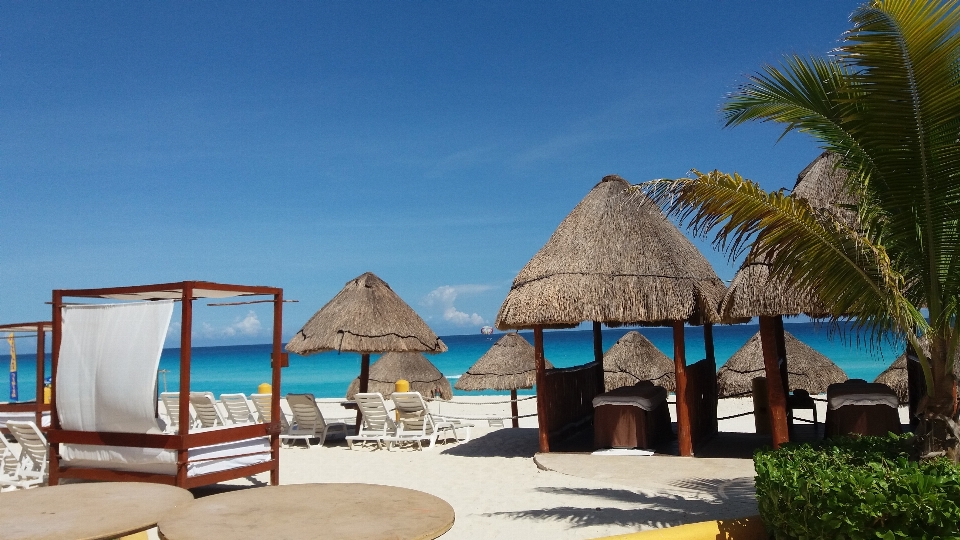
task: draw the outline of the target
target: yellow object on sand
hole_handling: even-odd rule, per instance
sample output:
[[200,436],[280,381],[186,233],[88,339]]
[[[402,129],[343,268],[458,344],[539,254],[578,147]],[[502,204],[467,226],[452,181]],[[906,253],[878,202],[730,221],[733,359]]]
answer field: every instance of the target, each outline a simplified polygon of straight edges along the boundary
[[621,535],[599,538],[594,540],[768,540],[769,536],[759,515],[744,518],[694,523],[675,527],[656,529]]
[[143,531],[138,533],[122,537],[118,540],[148,540],[149,538],[147,531]]
[[262,394],[271,394],[272,392],[272,388],[271,384],[267,383],[262,383],[258,386],[258,390],[257,393]]
[[395,387],[395,392],[410,392],[410,382],[404,379],[396,380]]

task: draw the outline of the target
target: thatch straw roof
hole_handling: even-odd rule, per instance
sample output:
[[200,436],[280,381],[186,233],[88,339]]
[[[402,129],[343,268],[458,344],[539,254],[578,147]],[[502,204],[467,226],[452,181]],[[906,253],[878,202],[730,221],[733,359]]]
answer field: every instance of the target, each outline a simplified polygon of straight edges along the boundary
[[[890,387],[896,393],[901,404],[906,404],[909,400],[907,365],[907,356],[905,351],[873,381],[876,383],[881,383]],[[954,362],[954,375],[960,381],[960,350],[958,350]],[[927,342],[921,338],[921,345],[926,353],[929,353]]]
[[644,336],[636,331],[630,331],[618,340],[603,356],[603,365],[605,386],[606,392],[625,386],[631,386],[640,381],[649,381],[656,385],[662,386],[669,392],[676,392],[675,368],[674,361],[664,354]]
[[[371,366],[368,387],[368,392],[378,392],[387,397],[395,391],[395,384],[397,380],[404,379],[410,383],[410,391],[416,391],[427,397],[438,397],[444,399],[451,399],[453,394],[449,380],[422,354],[418,352],[389,352],[384,354],[375,362]],[[359,376],[351,382],[346,395],[346,400],[352,400],[359,389]]]
[[[812,394],[824,393],[830,384],[846,381],[848,377],[843,370],[828,358],[797,339],[788,332],[784,332],[788,371],[789,390],[802,389]],[[718,371],[718,384],[719,398],[727,397],[752,391],[752,378],[765,376],[760,334],[756,333]]]
[[[827,310],[813,291],[799,291],[782,280],[770,280],[770,262],[749,257],[734,278],[723,300],[721,313],[725,322],[736,322],[751,317],[807,314],[815,317],[827,315]],[[856,213],[842,206],[853,203],[854,199],[846,190],[844,185],[848,172],[837,167],[840,158],[835,154],[825,151],[806,167],[799,175],[792,196],[805,199],[814,208],[829,212],[839,219],[852,223],[856,222]]]
[[692,243],[663,215],[659,207],[640,193],[629,191],[630,183],[614,174],[603,178],[561,223],[548,241],[519,273],[498,315],[496,324],[499,329],[528,328],[537,325],[548,327],[572,327],[583,321],[597,321],[612,327],[633,324],[666,324],[673,321],[689,321],[695,324],[719,321],[718,308],[726,289],[708,262]]
[[333,350],[350,352],[371,353],[411,351],[438,353],[446,351],[447,347],[418,315],[380,277],[368,272],[348,282],[342,290],[316,313],[311,318],[286,346],[287,351],[303,355]]
[[[536,381],[535,348],[516,332],[509,332],[501,338],[472,366],[456,381],[455,388],[459,390],[513,390],[533,387]],[[553,368],[549,361],[545,361],[547,368]]]

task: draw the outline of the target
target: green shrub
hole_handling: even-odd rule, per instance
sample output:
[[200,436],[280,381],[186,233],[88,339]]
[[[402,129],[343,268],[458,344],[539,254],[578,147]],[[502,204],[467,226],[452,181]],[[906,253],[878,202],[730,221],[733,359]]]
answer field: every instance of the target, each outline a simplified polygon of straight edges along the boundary
[[756,488],[759,510],[769,530],[777,540],[792,539],[893,539],[897,538],[936,539],[960,539],[960,467],[945,459],[920,462],[913,458],[912,436],[892,436],[884,437],[836,438],[813,444],[788,444],[777,450],[760,450],[755,454]]

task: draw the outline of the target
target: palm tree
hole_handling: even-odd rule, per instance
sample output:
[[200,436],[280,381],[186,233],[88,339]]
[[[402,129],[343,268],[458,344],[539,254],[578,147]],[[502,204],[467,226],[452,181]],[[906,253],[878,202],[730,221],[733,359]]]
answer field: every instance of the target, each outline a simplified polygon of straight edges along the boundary
[[[814,137],[824,149],[837,153],[842,167],[850,172],[847,183],[857,220],[843,220],[836,211],[812,207],[806,200],[780,192],[767,192],[736,174],[692,172],[691,178],[652,181],[640,188],[698,234],[715,233],[714,243],[732,258],[769,259],[773,276],[818,294],[828,307],[835,321],[850,315],[855,326],[876,340],[891,333],[908,341],[920,357],[929,394],[922,406],[918,439],[927,456],[946,454],[959,459],[955,380],[952,363],[960,334],[957,327],[960,292],[960,14],[956,1],[875,0],[858,8],[851,16],[852,28],[829,58],[786,57],[780,66],[766,66],[727,98],[722,109],[728,127],[754,121],[783,123],[785,133],[796,130]],[[931,340],[928,356],[917,340],[922,334]]]

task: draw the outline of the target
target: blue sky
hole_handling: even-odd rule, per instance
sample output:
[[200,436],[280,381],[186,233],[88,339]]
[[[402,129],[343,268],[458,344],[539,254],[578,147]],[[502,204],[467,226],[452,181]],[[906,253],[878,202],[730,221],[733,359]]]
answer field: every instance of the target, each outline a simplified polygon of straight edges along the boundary
[[[616,173],[633,182],[684,175],[692,168],[737,171],[768,189],[792,186],[798,172],[820,152],[811,140],[795,134],[778,143],[779,128],[760,124],[724,130],[717,110],[725,95],[765,63],[776,63],[783,54],[825,54],[836,45],[857,2],[431,2],[0,3],[0,322],[48,318],[51,289],[126,285],[194,279],[284,287],[286,296],[300,302],[285,306],[284,334],[291,335],[348,280],[368,270],[380,275],[442,335],[470,333],[492,322],[513,278],[574,206],[604,175]],[[196,321],[199,344],[264,342],[271,315],[266,306],[200,309]],[[736,268],[704,242],[698,243],[722,279],[732,278]]]

